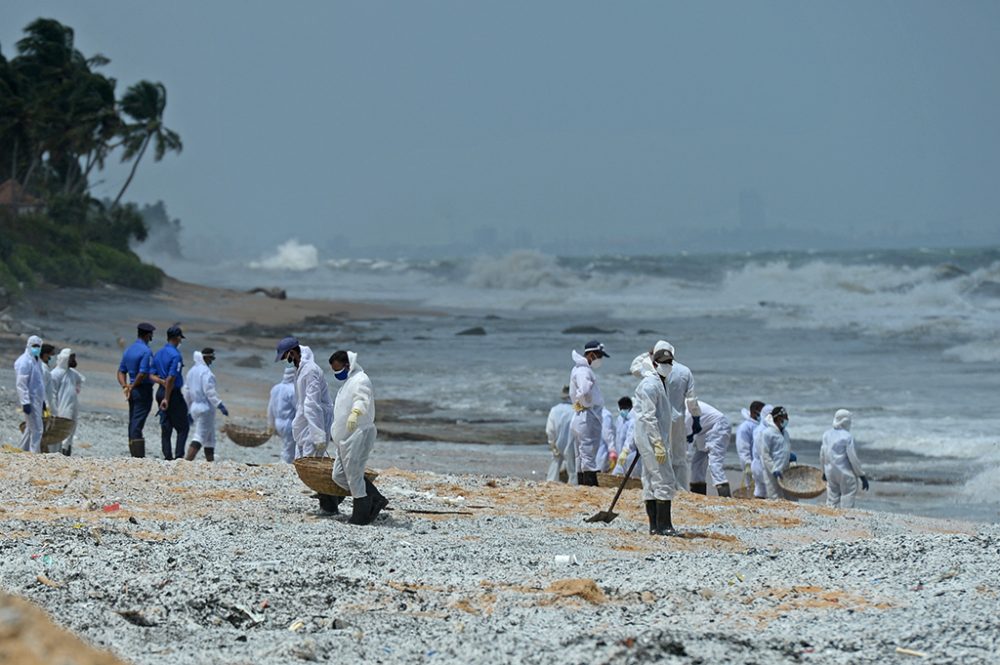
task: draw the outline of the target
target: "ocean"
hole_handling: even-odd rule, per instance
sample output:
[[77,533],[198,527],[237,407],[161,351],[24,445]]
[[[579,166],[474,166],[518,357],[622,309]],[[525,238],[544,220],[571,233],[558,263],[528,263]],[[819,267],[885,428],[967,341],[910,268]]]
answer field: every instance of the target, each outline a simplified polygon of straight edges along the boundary
[[[385,303],[425,309],[428,314],[334,329],[336,345],[359,351],[361,364],[372,374],[379,396],[433,403],[431,416],[447,419],[506,422],[541,427],[571,369],[570,353],[593,337],[602,341],[610,354],[598,374],[608,404],[633,392],[636,380],[627,373],[632,358],[662,338],[675,345],[677,359],[693,369],[698,396],[726,413],[738,426],[740,409],[755,399],[786,406],[790,414],[789,431],[800,462],[817,464],[819,441],[839,407],[852,410],[859,455],[872,481],[872,491],[860,498],[858,507],[995,522],[1000,515],[1000,248],[980,249],[696,255],[557,257],[530,251],[462,259],[418,260],[343,259],[324,257],[311,245],[290,241],[263,259],[210,264],[152,259],[181,279],[222,287],[282,286],[290,296]],[[483,335],[457,335],[479,326]],[[434,445],[435,455],[447,455],[446,446]]]

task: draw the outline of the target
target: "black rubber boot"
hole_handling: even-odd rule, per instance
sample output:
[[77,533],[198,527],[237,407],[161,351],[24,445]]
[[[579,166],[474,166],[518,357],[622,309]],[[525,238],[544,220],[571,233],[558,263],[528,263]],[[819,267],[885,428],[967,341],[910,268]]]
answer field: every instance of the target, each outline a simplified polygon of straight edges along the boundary
[[320,509],[325,512],[331,514],[339,514],[339,506],[344,498],[340,496],[320,494],[319,497],[319,501]]
[[67,446],[63,446],[60,451],[63,455],[68,457],[71,456],[72,452],[72,447],[73,446],[69,445]]
[[134,458],[145,458],[145,443],[144,439],[134,439],[129,441],[129,445],[130,455]]
[[716,485],[718,496],[723,497],[731,497],[730,484],[727,482]]
[[585,472],[577,472],[577,479],[578,485],[583,486],[588,486],[587,473]]
[[205,448],[204,451],[205,457],[207,462],[214,462],[215,457],[214,456],[214,448]]
[[646,500],[645,503],[646,512],[649,523],[649,534],[652,535],[655,533],[657,525],[657,517],[656,500]]
[[360,525],[366,525],[370,523],[370,518],[372,511],[372,504],[373,500],[371,495],[359,498],[354,496],[353,501],[352,515],[349,520],[349,524]]
[[[196,459],[198,452],[202,449],[202,444],[194,440],[190,445],[189,443],[184,459],[188,461],[192,461]],[[208,450],[206,448],[206,459],[208,454]]]
[[599,486],[596,470],[587,472],[588,480],[588,485],[595,487]]
[[672,525],[671,514],[671,501],[660,501],[656,501],[657,522],[656,535],[667,536],[677,536],[678,534]]
[[707,482],[690,482],[690,492],[703,495],[707,495]]
[[388,500],[382,495],[371,481],[367,479],[364,480],[367,494],[372,500],[371,511],[369,523],[373,522],[379,514],[388,504]]

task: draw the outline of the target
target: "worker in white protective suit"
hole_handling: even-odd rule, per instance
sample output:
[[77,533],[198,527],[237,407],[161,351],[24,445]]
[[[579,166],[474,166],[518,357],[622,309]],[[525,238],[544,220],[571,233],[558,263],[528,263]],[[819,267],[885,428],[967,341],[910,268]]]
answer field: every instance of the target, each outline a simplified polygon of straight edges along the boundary
[[744,420],[738,427],[736,431],[736,450],[743,469],[743,486],[750,486],[752,482],[753,440],[754,430],[759,423],[761,410],[764,406],[763,402],[754,400],[750,405],[749,409],[743,407],[741,414]]
[[602,408],[602,437],[596,461],[600,472],[606,472],[613,468],[617,460],[617,452],[615,449],[616,432],[615,427],[615,416],[606,406]]
[[598,455],[602,440],[602,422],[604,402],[594,371],[600,367],[603,357],[610,357],[605,351],[603,345],[594,339],[585,345],[583,355],[573,351],[572,358],[575,365],[570,376],[570,398],[575,414],[571,425],[577,465],[577,476],[579,485],[598,486],[597,473],[601,469],[598,463]]
[[41,349],[39,357],[43,374],[43,380],[45,387],[45,399],[43,411],[43,418],[52,415],[52,411],[55,400],[55,388],[52,381],[50,363],[52,358],[55,353],[55,347],[51,344],[43,343]]
[[69,434],[59,445],[61,453],[66,456],[71,456],[79,415],[79,393],[85,380],[84,376],[76,370],[77,362],[76,356],[70,348],[63,348],[56,359],[56,367],[51,374],[51,379],[53,387],[54,401],[50,408],[54,416],[68,419],[73,421]]
[[753,429],[752,434],[752,444],[751,449],[752,453],[751,472],[754,482],[754,498],[766,498],[767,494],[766,483],[764,477],[764,470],[756,451],[758,439],[767,426],[766,421],[773,409],[773,405],[765,404],[761,409],[759,421]]
[[[635,420],[633,410],[633,400],[626,396],[618,400],[619,411],[616,421],[616,431],[615,449],[617,456],[617,461],[612,473],[620,476],[624,474],[637,456],[634,437]],[[642,461],[638,459],[632,475],[636,477],[641,477],[642,471]]]
[[292,426],[292,435],[296,445],[295,458],[310,456],[323,457],[326,452],[333,423],[333,402],[322,370],[315,361],[313,353],[308,346],[300,345],[296,337],[285,337],[277,344],[276,362],[283,359],[295,368],[295,414]]
[[291,463],[295,460],[295,443],[292,433],[292,424],[295,414],[296,407],[294,382],[295,378],[295,366],[289,366],[285,368],[282,381],[271,388],[268,408],[268,422],[269,428],[280,436],[283,441],[281,455],[282,462]]
[[[690,482],[690,473],[687,455],[687,433],[685,425],[686,404],[688,400],[696,400],[694,378],[690,368],[676,361],[674,348],[669,342],[659,340],[650,352],[650,356],[658,350],[667,350],[670,354],[670,359],[663,362],[670,367],[666,382],[667,395],[672,407],[672,418],[669,441],[671,452],[671,459],[679,488],[687,489]],[[692,428],[695,434],[701,433],[702,428],[700,417],[693,418]]]
[[206,461],[213,462],[215,458],[216,437],[215,424],[215,410],[218,409],[223,415],[228,417],[229,413],[218,394],[215,375],[210,368],[215,359],[214,349],[207,347],[193,353],[193,366],[187,373],[182,390],[187,401],[189,414],[192,420],[191,441],[188,445],[185,456],[185,460],[192,461],[196,458],[199,451],[203,449]]
[[787,431],[788,415],[784,407],[776,406],[764,419],[764,426],[757,434],[754,447],[755,463],[759,460],[760,473],[766,493],[766,499],[777,499],[784,498],[784,493],[778,482],[790,464],[795,459],[791,449],[790,438]]
[[25,351],[14,363],[16,393],[25,422],[25,427],[21,440],[21,449],[35,453],[41,453],[41,439],[43,431],[43,406],[45,402],[45,385],[42,364],[40,360],[42,341],[40,337],[33,335],[28,338]]
[[668,362],[673,356],[662,349],[654,352],[650,362],[651,370],[641,366],[644,375],[636,389],[633,401],[634,423],[634,440],[638,454],[643,461],[642,474],[643,494],[651,535],[677,535],[672,523],[671,504],[678,487],[667,443],[672,419],[672,408],[668,399],[665,383],[665,378],[671,368]]
[[852,421],[852,414],[849,410],[841,409],[835,412],[833,428],[824,432],[820,454],[820,465],[824,472],[824,478],[827,482],[827,506],[837,508],[854,508],[859,478],[864,491],[869,491],[869,482],[863,471],[856,452],[854,439],[850,432]]
[[561,401],[550,409],[546,424],[546,438],[552,454],[552,459],[545,479],[550,482],[560,482],[560,471],[565,467],[569,484],[576,485],[577,481],[574,447],[571,440],[570,426],[575,413],[569,400],[569,386],[564,386]]
[[[711,479],[719,497],[731,497],[730,485],[724,470],[724,461],[731,437],[731,426],[725,415],[706,402],[698,400],[692,400],[687,403],[687,413],[685,417],[691,472],[690,490],[694,493],[707,495],[707,476],[711,475]],[[692,430],[694,417],[700,417],[702,429],[696,435]]]
[[357,354],[352,351],[338,350],[331,355],[329,362],[336,380],[342,383],[336,395],[331,439],[337,451],[332,473],[333,481],[342,487],[349,489],[352,497],[353,507],[349,523],[359,525],[371,524],[389,502],[378,490],[372,481],[364,476],[365,467],[374,445],[377,434],[375,426],[375,401],[372,382],[357,360]]

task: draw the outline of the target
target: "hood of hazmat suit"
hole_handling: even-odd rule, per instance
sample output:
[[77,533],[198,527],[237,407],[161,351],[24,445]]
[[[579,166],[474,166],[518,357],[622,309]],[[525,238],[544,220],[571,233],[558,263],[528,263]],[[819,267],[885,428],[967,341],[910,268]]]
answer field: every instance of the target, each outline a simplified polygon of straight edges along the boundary
[[852,416],[851,412],[845,409],[840,409],[834,414],[833,427],[836,429],[850,430],[852,420]]

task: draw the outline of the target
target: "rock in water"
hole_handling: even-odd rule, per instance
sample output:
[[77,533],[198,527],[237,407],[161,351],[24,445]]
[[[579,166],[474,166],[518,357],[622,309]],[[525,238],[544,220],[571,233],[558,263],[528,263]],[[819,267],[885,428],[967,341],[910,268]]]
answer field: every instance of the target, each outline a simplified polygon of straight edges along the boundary
[[480,326],[469,328],[456,333],[456,336],[485,336],[487,333],[485,329]]

